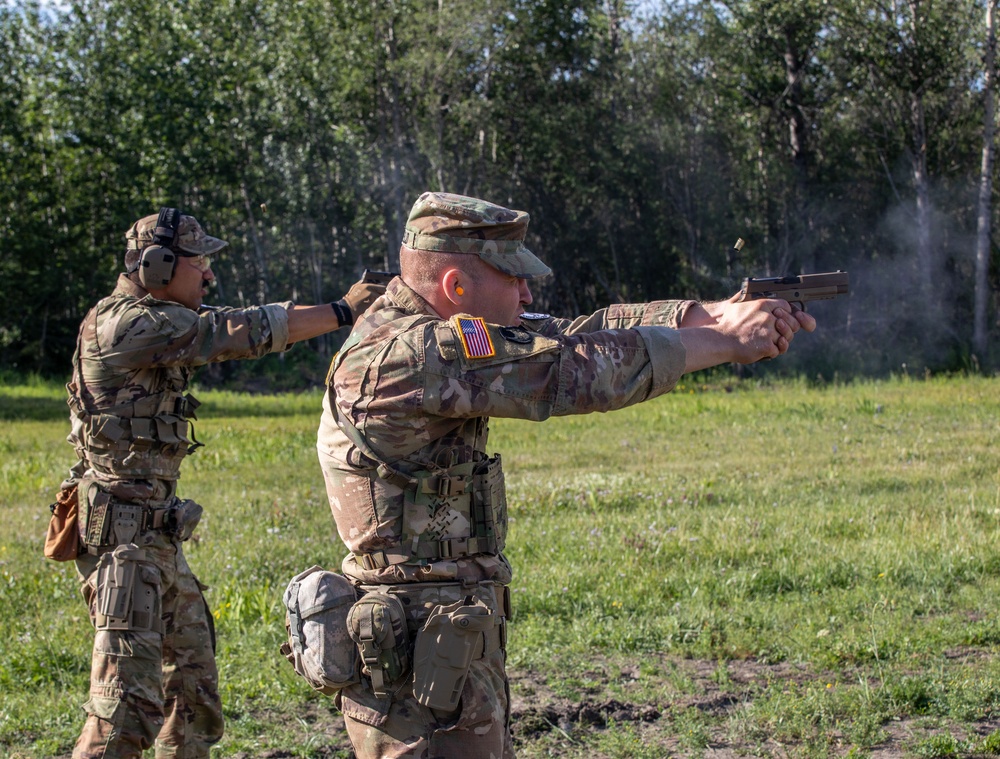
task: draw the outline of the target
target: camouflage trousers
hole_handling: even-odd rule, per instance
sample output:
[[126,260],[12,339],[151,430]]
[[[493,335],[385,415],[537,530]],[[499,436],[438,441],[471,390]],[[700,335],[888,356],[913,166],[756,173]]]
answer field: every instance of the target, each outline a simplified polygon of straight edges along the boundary
[[472,662],[457,714],[442,714],[420,704],[414,699],[410,686],[406,685],[391,698],[379,699],[372,692],[368,678],[341,691],[336,698],[336,703],[343,713],[348,734],[358,759],[509,759],[515,756],[509,726],[509,685],[505,670],[505,652],[498,651]]
[[[215,644],[214,625],[199,583],[188,566],[180,543],[158,533],[150,544],[144,546],[145,558],[139,566],[145,580],[159,590],[161,630],[97,630],[93,649],[90,698],[83,707],[88,716],[73,753],[73,759],[139,758],[144,750],[155,744],[156,759],[204,759],[223,733],[223,721],[214,653]],[[85,555],[76,561],[84,596],[96,628],[97,557]]]

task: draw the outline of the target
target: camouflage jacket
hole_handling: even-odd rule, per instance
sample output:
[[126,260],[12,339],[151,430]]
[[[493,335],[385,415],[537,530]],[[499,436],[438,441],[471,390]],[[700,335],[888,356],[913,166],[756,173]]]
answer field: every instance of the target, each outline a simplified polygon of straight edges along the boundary
[[133,500],[161,500],[172,496],[180,464],[193,442],[190,427],[197,401],[185,394],[194,368],[211,362],[256,357],[288,347],[288,304],[274,304],[244,309],[214,309],[199,313],[173,302],[157,300],[123,274],[112,294],[98,302],[82,321],[68,389],[72,429],[68,438],[81,460],[73,472],[100,480],[119,496]]
[[[424,299],[397,278],[358,322],[331,368],[317,448],[339,537],[351,551],[342,565],[346,574],[367,583],[453,580],[457,579],[510,581],[510,568],[502,553],[507,518],[502,481],[463,483],[462,478],[487,467],[488,417],[534,419],[622,408],[671,391],[683,372],[685,353],[676,329],[690,300],[616,305],[574,320],[525,313],[521,328],[480,324],[493,355],[467,348],[462,328],[476,321],[470,317],[439,318]],[[465,494],[492,488],[486,531],[482,531]],[[492,530],[494,536],[487,542],[481,537]]]

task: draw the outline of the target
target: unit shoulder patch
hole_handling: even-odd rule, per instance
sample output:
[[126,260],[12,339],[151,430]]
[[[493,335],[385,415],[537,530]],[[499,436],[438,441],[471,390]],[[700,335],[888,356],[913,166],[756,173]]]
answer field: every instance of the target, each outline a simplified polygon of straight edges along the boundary
[[532,334],[522,327],[518,326],[507,326],[498,328],[499,335],[507,341],[519,344],[528,344],[534,339]]

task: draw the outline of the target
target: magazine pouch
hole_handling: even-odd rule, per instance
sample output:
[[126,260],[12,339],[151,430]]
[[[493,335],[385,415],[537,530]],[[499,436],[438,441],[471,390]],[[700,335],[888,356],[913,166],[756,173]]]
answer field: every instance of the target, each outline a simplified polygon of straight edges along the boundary
[[399,598],[386,592],[371,592],[366,594],[351,608],[348,620],[348,632],[356,645],[362,661],[362,672],[370,678],[373,692],[378,697],[389,695],[404,677],[410,674],[411,650],[403,605]]

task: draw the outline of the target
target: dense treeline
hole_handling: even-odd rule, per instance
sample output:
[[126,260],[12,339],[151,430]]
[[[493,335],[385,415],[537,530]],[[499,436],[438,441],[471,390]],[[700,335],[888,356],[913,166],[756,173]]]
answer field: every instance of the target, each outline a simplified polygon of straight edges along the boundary
[[[988,236],[993,209],[992,110],[989,0],[720,0],[716,1],[540,0],[80,0],[65,4],[10,2],[0,13],[0,368],[65,376],[78,322],[88,305],[108,291],[121,265],[123,234],[135,217],[178,204],[231,244],[215,267],[219,285],[211,301],[235,305],[285,299],[309,302],[338,298],[363,268],[394,269],[405,215],[421,190],[437,189],[483,196],[531,212],[530,245],[558,274],[535,287],[536,309],[569,315],[621,300],[727,296],[743,276],[849,269],[853,283],[849,300],[815,306],[822,332],[801,341],[781,366],[821,375],[997,367],[999,255]],[[329,356],[337,337],[315,343],[314,354]],[[741,254],[731,250],[737,236],[748,240]]]

